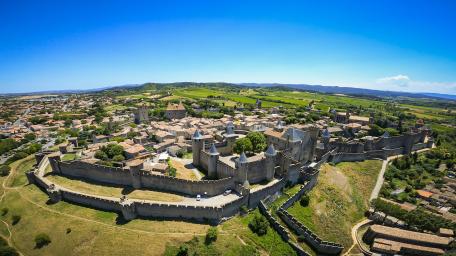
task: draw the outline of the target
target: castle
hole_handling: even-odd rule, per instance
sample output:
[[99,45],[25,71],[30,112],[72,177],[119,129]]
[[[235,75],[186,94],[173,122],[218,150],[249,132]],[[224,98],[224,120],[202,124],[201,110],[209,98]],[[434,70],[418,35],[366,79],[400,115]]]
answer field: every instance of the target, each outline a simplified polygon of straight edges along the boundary
[[[139,217],[170,218],[204,220],[217,223],[236,214],[241,207],[254,208],[264,199],[279,192],[288,184],[303,183],[307,192],[317,183],[318,169],[324,162],[361,161],[367,159],[385,159],[390,155],[405,154],[431,146],[433,142],[428,136],[429,130],[419,129],[394,137],[383,136],[379,138],[368,137],[362,140],[354,140],[346,142],[331,140],[329,132],[310,125],[300,129],[283,126],[280,121],[274,126],[264,130],[268,145],[266,151],[247,157],[245,153],[238,155],[233,153],[233,147],[237,138],[245,136],[249,131],[230,123],[216,134],[214,142],[210,143],[197,129],[191,140],[193,155],[192,163],[206,173],[208,180],[188,180],[147,172],[140,161],[133,161],[126,167],[108,167],[76,160],[62,162],[60,153],[42,153],[36,155],[38,166],[27,174],[28,181],[40,187],[48,194],[52,202],[63,200],[103,210],[119,212],[127,220]],[[188,200],[184,202],[162,202],[98,196],[70,190],[49,181],[44,174],[49,164],[55,174],[76,178],[129,187],[165,191],[182,194],[193,198],[197,195],[204,195],[208,198],[204,204]],[[223,199],[223,195],[228,189],[236,192]]]

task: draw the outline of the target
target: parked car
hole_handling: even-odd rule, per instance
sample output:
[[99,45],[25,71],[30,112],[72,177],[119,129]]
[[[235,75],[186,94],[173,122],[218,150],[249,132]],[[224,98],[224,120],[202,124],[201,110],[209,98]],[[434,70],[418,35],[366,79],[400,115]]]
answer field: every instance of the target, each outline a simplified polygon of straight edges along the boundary
[[225,196],[229,195],[229,193],[230,195],[232,191],[229,189],[227,190],[222,194]]
[[199,201],[201,200],[201,195],[199,193],[196,197],[196,200]]

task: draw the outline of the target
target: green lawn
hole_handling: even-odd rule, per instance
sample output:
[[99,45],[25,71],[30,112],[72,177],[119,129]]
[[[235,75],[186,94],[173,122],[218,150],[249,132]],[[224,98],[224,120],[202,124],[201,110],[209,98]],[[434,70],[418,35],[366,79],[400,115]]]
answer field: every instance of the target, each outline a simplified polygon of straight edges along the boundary
[[[218,227],[219,235],[218,239],[212,244],[208,246],[203,243],[205,236],[201,236],[196,239],[185,244],[189,247],[190,255],[194,255],[193,253],[197,252],[197,255],[230,255],[234,256],[241,255],[269,255],[273,256],[286,255],[297,255],[289,245],[289,244],[283,241],[279,235],[270,227],[265,235],[259,236],[251,231],[248,224],[255,215],[260,213],[257,209],[245,216],[233,218],[225,222]],[[168,245],[165,255],[176,255],[181,244]]]
[[24,172],[26,172],[32,169],[36,163],[36,161],[34,155],[31,155],[27,157],[10,164],[11,169],[11,176],[10,176],[8,181],[8,185],[14,187],[26,185],[28,182]]

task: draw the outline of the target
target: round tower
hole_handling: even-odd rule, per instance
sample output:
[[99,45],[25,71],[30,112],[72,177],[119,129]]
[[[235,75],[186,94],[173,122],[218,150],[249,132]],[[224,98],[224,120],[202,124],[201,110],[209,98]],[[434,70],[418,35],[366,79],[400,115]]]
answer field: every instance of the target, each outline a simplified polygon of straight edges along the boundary
[[265,153],[266,161],[266,178],[269,182],[270,181],[274,178],[275,170],[275,158],[277,154],[276,150],[274,148],[273,144],[270,144],[268,148]]
[[200,153],[203,148],[203,142],[201,133],[197,130],[196,130],[192,137],[192,149],[193,161],[192,163],[195,167],[200,166]]
[[237,182],[241,183],[246,188],[250,187],[249,186],[247,168],[248,170],[248,160],[244,152],[242,152],[238,160],[237,173]]
[[214,143],[213,143],[210,149],[209,154],[208,171],[208,175],[210,179],[216,179],[217,177],[217,163],[219,158],[219,154],[216,148]]
[[137,189],[142,187],[141,181],[140,170],[144,168],[143,161],[141,160],[137,159],[132,161],[129,163],[129,169],[130,175],[132,179],[132,186]]
[[327,151],[329,150],[329,144],[331,135],[328,129],[326,128],[325,128],[322,133],[322,141],[324,146],[324,150]]

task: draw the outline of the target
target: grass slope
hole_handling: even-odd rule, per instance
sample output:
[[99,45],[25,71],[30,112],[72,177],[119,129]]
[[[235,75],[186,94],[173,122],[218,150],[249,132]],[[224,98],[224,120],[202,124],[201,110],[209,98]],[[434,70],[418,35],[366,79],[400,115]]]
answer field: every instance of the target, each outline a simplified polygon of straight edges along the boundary
[[303,207],[298,203],[294,204],[288,211],[323,239],[339,243],[347,249],[352,245],[351,232],[352,226],[361,220],[366,209],[367,210],[369,197],[372,190],[375,185],[376,179],[381,168],[381,161],[377,160],[367,160],[369,161],[350,163],[341,163],[334,166],[327,164],[322,166],[319,177],[319,181],[317,185],[309,194],[311,199],[308,207]]

